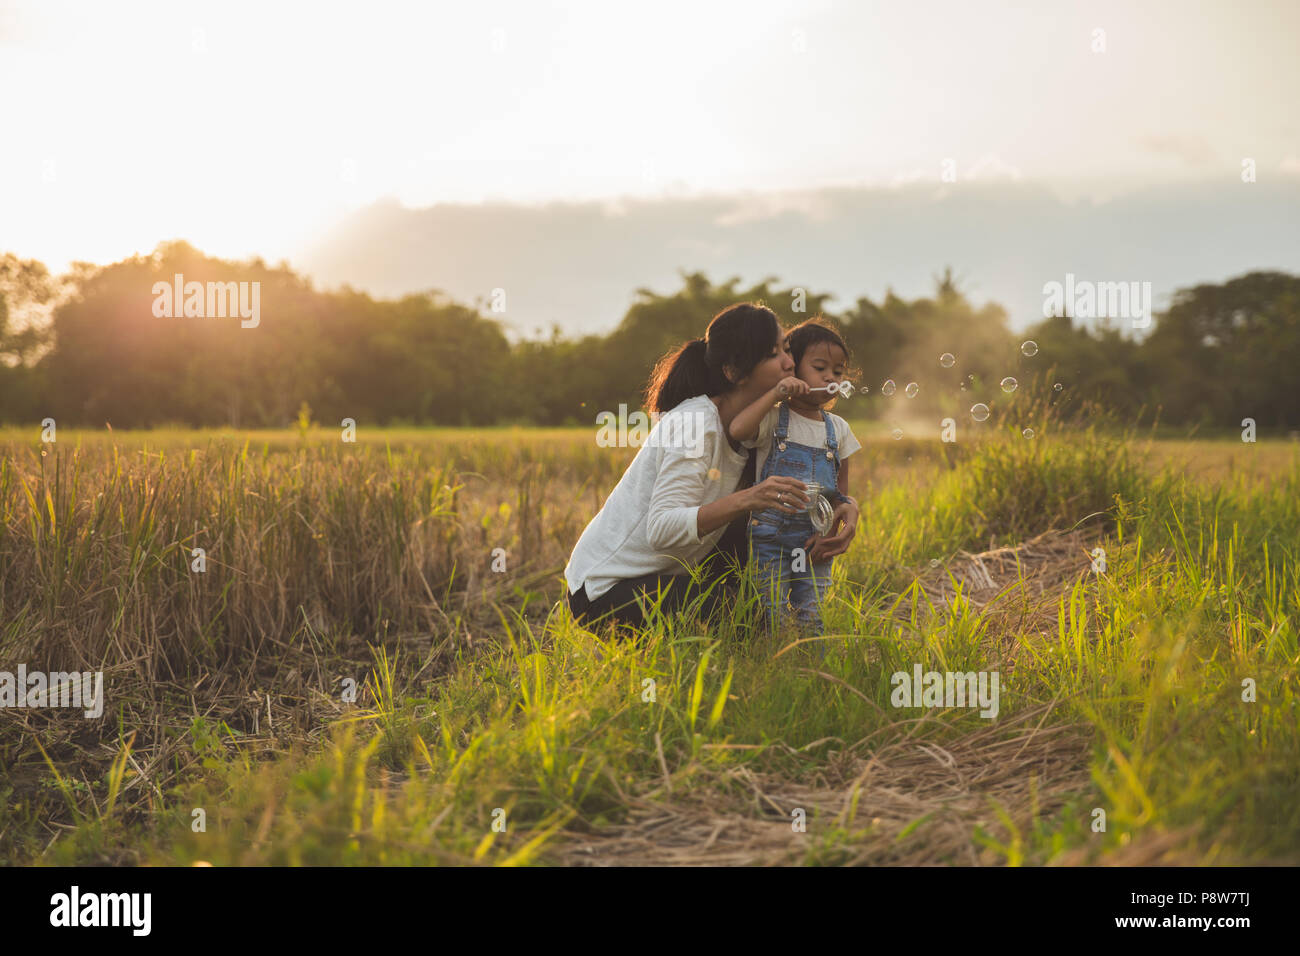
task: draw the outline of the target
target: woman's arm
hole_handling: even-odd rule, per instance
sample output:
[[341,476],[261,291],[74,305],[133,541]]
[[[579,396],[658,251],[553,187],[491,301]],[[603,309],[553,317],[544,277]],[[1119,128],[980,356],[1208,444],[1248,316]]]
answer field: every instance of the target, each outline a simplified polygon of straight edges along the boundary
[[763,481],[699,507],[697,514],[698,535],[702,537],[748,512],[776,508],[787,514],[796,514],[805,509],[809,500],[805,484],[797,478],[786,476],[771,476]]
[[698,422],[686,420],[689,412],[674,408],[661,418],[645,445],[661,449],[647,511],[646,532],[650,548],[659,553],[671,553],[701,543],[695,520],[708,482],[706,473],[715,442],[722,442],[722,435],[715,429],[711,435]]
[[[694,526],[695,532],[694,541],[685,540],[679,534],[673,535],[673,511],[690,511],[691,505],[679,505],[675,508],[665,508],[665,500],[658,493],[652,503],[647,530],[651,546],[657,550],[667,552],[679,547],[698,542],[711,532],[730,523],[737,518],[755,509],[756,503],[754,486],[721,497],[711,502],[695,507]],[[794,479],[789,479],[789,487],[781,485],[788,496],[792,496],[798,488]]]
[[751,500],[753,489],[752,487],[722,497],[714,501],[699,507],[697,514],[697,536],[702,538],[711,532],[730,523],[738,517],[752,510]]
[[775,507],[793,515],[807,506],[808,498],[803,481],[788,476],[773,476],[746,489],[736,491],[704,504],[708,462],[713,460],[714,444],[726,441],[720,429],[696,434],[688,449],[680,415],[669,412],[660,421],[661,432],[659,443],[663,449],[647,512],[646,531],[650,547],[659,553],[670,553],[699,544],[703,537],[747,512]]

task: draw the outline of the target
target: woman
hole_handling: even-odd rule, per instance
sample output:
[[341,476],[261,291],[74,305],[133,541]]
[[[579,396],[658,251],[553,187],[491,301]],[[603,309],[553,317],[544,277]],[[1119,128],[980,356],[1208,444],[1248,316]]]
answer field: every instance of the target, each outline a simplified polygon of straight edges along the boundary
[[[804,483],[792,477],[774,476],[752,485],[754,455],[729,437],[729,426],[736,414],[795,371],[777,315],[762,305],[743,303],[724,309],[711,321],[705,336],[680,347],[657,363],[646,391],[646,406],[661,416],[624,475],[580,537],[565,569],[570,610],[583,625],[608,617],[626,625],[645,626],[638,598],[668,614],[703,596],[702,611],[710,618],[718,610],[722,596],[736,589],[727,555],[743,555],[745,522],[750,511],[772,508],[794,515],[808,506]],[[858,521],[858,503],[847,497],[835,510],[830,536],[810,541],[809,562],[822,562],[847,550]],[[714,549],[728,530],[723,548]],[[697,583],[688,572],[699,568]]]

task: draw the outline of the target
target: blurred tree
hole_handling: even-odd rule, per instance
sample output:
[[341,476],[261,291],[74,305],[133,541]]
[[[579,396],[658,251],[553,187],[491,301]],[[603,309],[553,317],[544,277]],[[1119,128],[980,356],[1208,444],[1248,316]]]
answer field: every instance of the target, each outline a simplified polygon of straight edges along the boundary
[[1300,424],[1300,391],[1296,384],[1296,369],[1300,367],[1300,278],[1276,272],[1253,272],[1217,285],[1205,284],[1177,292],[1169,310],[1163,315],[1142,350],[1152,392],[1173,420],[1210,423],[1223,427],[1238,427],[1242,417],[1254,418],[1260,427],[1297,428]]
[[[952,414],[971,401],[1004,402],[996,384],[1004,376],[1063,382],[1076,397],[1093,398],[1126,416],[1161,406],[1162,422],[1234,428],[1247,416],[1263,427],[1300,428],[1294,369],[1300,365],[1300,277],[1265,271],[1180,291],[1145,339],[1139,342],[1106,323],[1088,328],[1062,316],[1045,319],[1020,334],[1010,331],[1006,311],[996,304],[973,305],[948,268],[935,277],[934,296],[907,301],[889,290],[879,304],[863,296],[839,314],[826,308],[831,296],[781,284],[772,276],[746,288],[734,277],[715,285],[701,272],[681,272],[681,287],[668,295],[641,288],[615,330],[570,341],[553,325],[550,337],[511,344],[499,323],[434,291],[381,301],[355,290],[319,291],[285,266],[211,259],[184,242],[168,242],[148,254],[101,267],[80,264],[55,281],[40,263],[0,258],[0,413],[12,421],[55,415],[63,423],[133,427],[180,421],[198,426],[291,427],[303,401],[329,427],[350,416],[359,422],[485,425],[504,421],[594,425],[598,412],[639,408],[651,368],[664,353],[704,333],[713,316],[738,301],[762,301],[789,327],[820,313],[841,329],[852,352],[855,380],[870,387],[867,397],[836,407],[840,414]],[[260,284],[260,325],[243,329],[240,319],[155,316],[153,287],[180,273],[186,281]],[[890,406],[879,395],[884,379],[922,384],[919,398]],[[53,305],[51,325],[13,331],[11,316]],[[1029,337],[1040,344],[1037,358],[1023,357],[1018,344]],[[957,356],[951,369],[938,362],[944,351]]]
[[[48,330],[31,322],[39,308],[51,302],[57,295],[58,285],[43,264],[35,260],[22,260],[10,252],[0,257],[0,363],[6,366],[23,365],[48,341]],[[20,316],[28,321],[22,329],[17,328],[17,321]]]

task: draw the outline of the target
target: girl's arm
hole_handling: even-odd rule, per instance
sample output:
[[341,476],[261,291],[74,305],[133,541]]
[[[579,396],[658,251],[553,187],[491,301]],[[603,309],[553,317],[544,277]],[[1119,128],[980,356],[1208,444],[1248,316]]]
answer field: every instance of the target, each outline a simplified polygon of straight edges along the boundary
[[737,413],[730,424],[729,431],[732,438],[738,441],[751,441],[758,437],[759,427],[763,419],[773,406],[786,397],[796,394],[805,394],[808,389],[807,384],[796,377],[792,376],[783,380],[744,409]]
[[838,474],[837,486],[841,500],[847,497],[848,493],[848,474],[850,462],[845,459],[840,462]]
[[758,436],[759,426],[766,413],[782,398],[778,385],[761,396],[754,402],[736,414],[729,426],[729,432],[732,438],[738,441],[752,441]]

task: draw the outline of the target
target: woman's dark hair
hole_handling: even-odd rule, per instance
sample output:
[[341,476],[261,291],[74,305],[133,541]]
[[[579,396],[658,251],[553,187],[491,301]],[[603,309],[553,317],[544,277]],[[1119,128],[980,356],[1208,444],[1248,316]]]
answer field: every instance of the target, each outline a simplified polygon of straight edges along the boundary
[[705,337],[682,345],[659,360],[651,374],[646,390],[646,407],[653,412],[665,413],[689,398],[700,395],[712,396],[726,393],[737,386],[724,375],[724,366],[730,365],[737,379],[744,378],[782,342],[783,332],[777,315],[761,303],[741,303],[729,307],[718,313],[709,324]]

